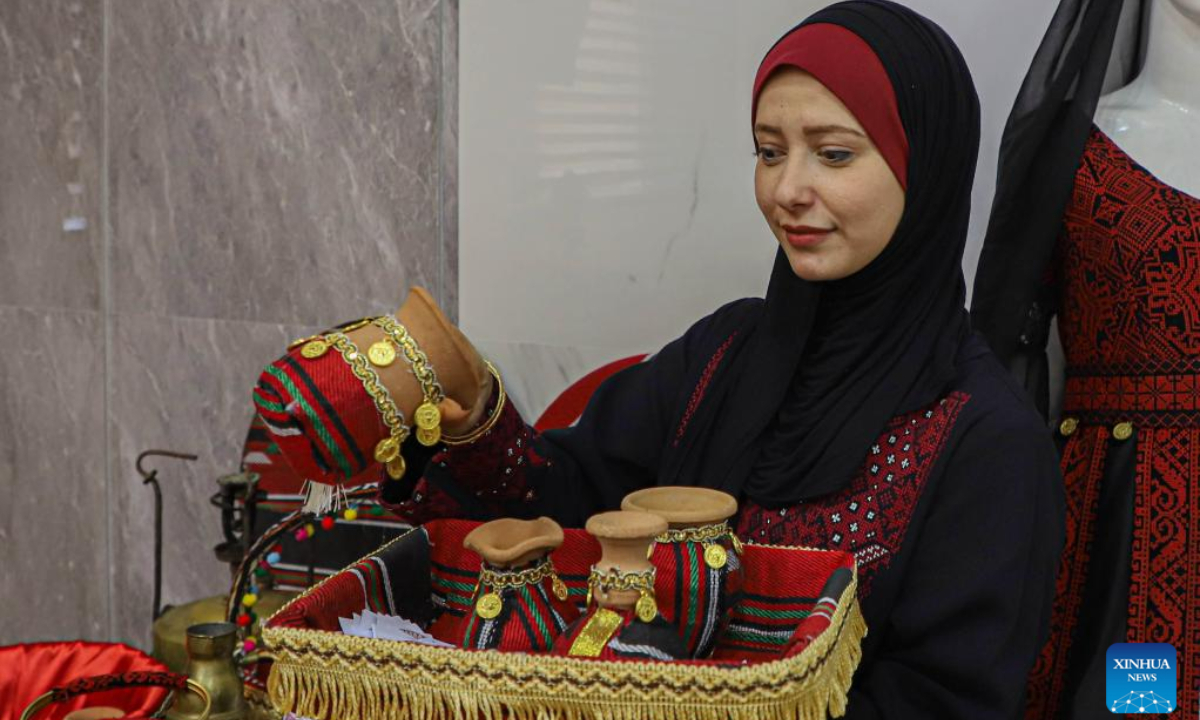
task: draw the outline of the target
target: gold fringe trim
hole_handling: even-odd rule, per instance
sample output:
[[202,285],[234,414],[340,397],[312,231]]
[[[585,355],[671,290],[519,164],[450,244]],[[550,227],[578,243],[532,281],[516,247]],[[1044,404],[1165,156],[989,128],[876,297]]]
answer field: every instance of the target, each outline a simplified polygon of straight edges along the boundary
[[268,693],[277,710],[320,720],[418,718],[437,720],[692,720],[821,720],[844,715],[852,677],[861,657],[861,642],[867,630],[851,584],[844,596],[851,599],[836,610],[830,628],[796,657],[735,667],[649,662],[605,662],[556,656],[462,650],[383,641],[289,628],[267,628],[263,637],[277,658],[269,678]]
[[[279,713],[291,712],[317,720],[388,720],[410,718],[428,720],[792,720],[824,720],[844,716],[851,682],[861,659],[861,644],[868,631],[857,600],[857,570],[827,629],[798,656],[734,667],[691,664],[687,662],[610,662],[553,655],[473,651],[357,637],[309,629],[264,627],[261,640],[275,659],[268,682],[268,696]],[[368,555],[377,554],[406,537],[406,532]],[[321,585],[317,584],[284,606],[298,602]]]

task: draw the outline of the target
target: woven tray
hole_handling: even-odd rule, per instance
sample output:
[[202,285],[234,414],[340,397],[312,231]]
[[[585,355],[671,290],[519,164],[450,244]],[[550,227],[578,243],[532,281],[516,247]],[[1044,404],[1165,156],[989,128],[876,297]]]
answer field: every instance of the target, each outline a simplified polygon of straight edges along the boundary
[[[665,662],[617,661],[438,647],[348,636],[339,633],[338,619],[366,609],[404,616],[425,626],[470,611],[471,574],[479,568],[479,557],[461,547],[462,538],[477,522],[436,521],[410,531],[293,600],[268,620],[262,639],[275,660],[267,687],[275,709],[321,720],[328,718],[434,718],[457,720],[492,718],[589,720],[639,718],[738,720],[779,719],[819,720],[844,714],[847,694],[866,630],[857,601],[853,557],[846,553],[748,544],[742,559],[745,569],[744,594],[722,636],[721,660]],[[584,601],[588,568],[599,556],[599,546],[583,531],[567,530],[564,545],[551,556],[573,598]]]

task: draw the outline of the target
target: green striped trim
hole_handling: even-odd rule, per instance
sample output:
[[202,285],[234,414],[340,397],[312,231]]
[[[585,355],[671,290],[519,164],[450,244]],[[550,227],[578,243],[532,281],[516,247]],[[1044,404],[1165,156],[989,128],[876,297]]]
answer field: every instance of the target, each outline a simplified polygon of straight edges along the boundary
[[811,614],[811,610],[768,610],[754,607],[742,606],[734,609],[734,614],[742,614],[756,617],[772,619],[802,619],[806,618]]
[[[688,562],[689,582],[689,588],[698,588],[700,580],[697,575],[698,547],[685,547],[684,552]],[[688,602],[688,616],[684,638],[688,639],[692,637],[695,631],[697,606],[698,602]],[[681,590],[677,588],[677,593]]]
[[269,401],[265,399],[261,396],[256,396],[255,401],[258,406],[269,411],[283,414],[287,413],[285,407],[282,403]]
[[791,637],[781,637],[761,634],[750,631],[737,630],[730,628],[725,632],[725,638],[732,641],[739,640],[759,644],[777,646],[787,645]]
[[266,370],[283,385],[302,408],[312,424],[315,431],[328,451],[344,472],[346,477],[351,477],[353,473],[349,464],[341,449],[335,441],[319,415],[314,411],[290,377],[278,367],[271,365]]
[[552,636],[544,621],[543,617],[529,591],[528,586],[520,586],[519,591],[526,604],[528,610],[528,614],[535,622],[541,633],[544,648],[549,649],[552,644]]

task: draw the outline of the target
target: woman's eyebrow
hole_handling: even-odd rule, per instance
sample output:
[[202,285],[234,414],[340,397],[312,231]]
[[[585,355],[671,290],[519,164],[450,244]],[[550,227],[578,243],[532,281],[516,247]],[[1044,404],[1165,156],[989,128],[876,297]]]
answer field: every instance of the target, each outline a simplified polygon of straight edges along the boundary
[[805,127],[804,132],[805,135],[812,136],[839,133],[846,133],[861,137],[866,137],[864,133],[856,129],[845,126],[832,124]]
[[756,123],[754,127],[754,133],[762,133],[779,135],[783,135],[782,131],[779,127],[762,123]]

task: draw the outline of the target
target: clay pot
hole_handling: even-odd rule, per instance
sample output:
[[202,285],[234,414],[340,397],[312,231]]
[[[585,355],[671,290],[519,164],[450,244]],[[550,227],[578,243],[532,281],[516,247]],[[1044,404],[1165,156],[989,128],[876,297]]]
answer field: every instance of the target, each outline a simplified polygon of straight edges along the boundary
[[[426,356],[446,396],[441,404],[443,432],[460,436],[480,422],[484,407],[491,394],[493,380],[480,354],[460,330],[447,319],[427,291],[414,286],[395,317],[406,329]],[[413,412],[424,400],[423,389],[398,348],[395,360],[385,367],[374,367],[377,373],[400,409],[411,422]],[[386,340],[387,334],[375,324],[369,324],[346,333],[364,353],[377,342]]]
[[706,526],[726,521],[737,513],[737,503],[734,497],[724,492],[708,488],[676,486],[663,486],[648,488],[631,493],[624,498],[621,505],[622,510],[652,513],[665,519],[671,529]]
[[[667,522],[657,515],[641,512],[613,511],[592,516],[586,523],[586,530],[596,538],[601,547],[601,557],[595,567],[601,571],[616,569],[622,572],[642,572],[654,567],[648,558],[649,550],[656,537],[667,530]],[[599,606],[616,611],[624,611],[634,607],[641,594],[635,590],[616,591],[608,592],[601,588],[593,587],[593,596]]]
[[550,518],[542,517],[533,520],[523,520],[504,518],[479,525],[464,537],[463,546],[479,554],[487,565],[499,569],[509,569],[527,565],[547,555],[562,545],[564,538],[563,529]]
[[[480,525],[465,536],[462,546],[479,554],[483,560],[478,581],[472,599],[472,610],[458,621],[456,636],[459,647],[513,651],[542,652],[550,650],[554,641],[580,613],[570,601],[566,587],[556,574],[549,555],[565,541],[562,528],[550,518],[542,517],[535,520],[500,519]],[[526,624],[522,619],[539,618],[536,623]],[[539,629],[530,633],[531,627]]]
[[[729,612],[740,598],[744,573],[740,560],[741,546],[727,524],[737,511],[736,499],[723,492],[707,488],[666,486],[643,489],[626,496],[622,503],[622,509],[648,513],[667,519],[671,530],[655,546],[651,559],[659,569],[654,586],[660,612],[678,631],[690,657],[707,659],[717,646],[718,637],[727,623]],[[678,577],[685,577],[685,586],[677,586]],[[677,567],[686,567],[686,572],[675,572]]]

